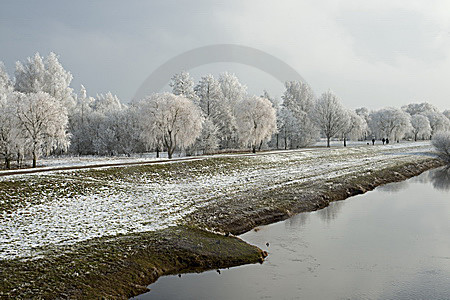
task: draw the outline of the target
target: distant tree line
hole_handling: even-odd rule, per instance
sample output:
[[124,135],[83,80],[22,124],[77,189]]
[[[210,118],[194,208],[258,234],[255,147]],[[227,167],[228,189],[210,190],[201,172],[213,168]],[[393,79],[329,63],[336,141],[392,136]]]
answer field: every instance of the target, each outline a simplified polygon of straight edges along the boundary
[[329,90],[316,98],[310,86],[303,82],[287,81],[281,99],[271,97],[265,90],[262,96],[249,95],[246,88],[233,73],[221,73],[217,79],[210,75],[203,76],[196,84],[188,72],[182,72],[173,76],[170,83],[172,93],[157,93],[127,104],[122,103],[119,98],[110,92],[89,96],[84,86],[76,93],[70,86],[73,77],[61,64],[55,54],[51,52],[45,59],[37,53],[25,61],[16,63],[15,76],[11,79],[0,61],[0,158],[8,169],[14,161],[19,168],[25,159],[30,159],[34,168],[40,156],[57,155],[65,153],[80,155],[128,155],[150,151],[166,152],[171,159],[175,151],[184,151],[187,155],[204,154],[235,149],[250,149],[255,152],[263,148],[282,149],[293,149],[312,145],[321,137],[326,138],[328,147],[332,138],[339,138],[345,147],[348,140],[356,140],[388,138],[397,141],[406,138],[415,139],[430,139],[436,132],[450,130],[450,111],[441,112],[429,103],[414,103],[398,108],[389,107],[373,111],[363,108],[352,110],[345,108],[338,96]]

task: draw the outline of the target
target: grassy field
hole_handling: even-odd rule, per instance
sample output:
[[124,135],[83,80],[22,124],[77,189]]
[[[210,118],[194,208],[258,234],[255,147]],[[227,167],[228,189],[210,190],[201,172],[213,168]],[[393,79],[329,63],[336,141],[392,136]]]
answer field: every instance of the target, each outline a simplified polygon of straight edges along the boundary
[[[229,155],[205,157],[198,160],[143,165],[46,172],[26,175],[0,176],[0,268],[9,279],[4,281],[0,291],[0,295],[25,295],[35,286],[27,283],[27,274],[42,284],[42,278],[46,278],[57,271],[51,269],[52,261],[65,268],[72,260],[81,270],[109,258],[114,266],[128,260],[138,267],[142,252],[136,251],[134,255],[129,255],[127,250],[152,245],[141,266],[157,265],[157,275],[189,267],[192,257],[174,269],[167,267],[167,271],[156,254],[161,247],[152,248],[161,237],[170,238],[175,229],[195,233],[197,244],[211,239],[203,229],[216,232],[239,234],[259,225],[286,218],[293,213],[318,209],[327,206],[329,201],[343,199],[351,195],[364,192],[382,183],[401,180],[440,164],[432,155],[429,142],[417,142],[388,145],[305,149],[279,152],[269,152],[256,155]],[[228,262],[258,262],[263,255],[260,250],[237,240],[249,259],[241,261],[236,257],[208,265],[212,267],[224,266]],[[84,259],[79,250],[94,244],[100,252],[98,258]],[[125,239],[132,242],[116,250],[121,254],[108,258],[108,245]],[[49,292],[59,295],[68,289],[85,291],[82,287],[64,280],[60,287]],[[174,243],[172,249],[181,249],[187,258],[193,247]],[[105,269],[99,268],[88,273],[91,278],[93,273],[103,278]],[[43,272],[39,278],[33,271],[33,264]],[[153,280],[148,275],[140,281],[148,283]],[[12,291],[21,281],[23,289]],[[227,253],[227,245],[225,241],[220,248]],[[204,254],[204,262],[215,255]],[[97,286],[85,289],[98,291],[102,289]],[[139,240],[142,235],[153,238]],[[123,289],[127,297],[131,295],[127,289]],[[5,274],[13,269],[13,276]],[[164,248],[167,256],[171,249]],[[218,240],[220,235],[214,234]]]

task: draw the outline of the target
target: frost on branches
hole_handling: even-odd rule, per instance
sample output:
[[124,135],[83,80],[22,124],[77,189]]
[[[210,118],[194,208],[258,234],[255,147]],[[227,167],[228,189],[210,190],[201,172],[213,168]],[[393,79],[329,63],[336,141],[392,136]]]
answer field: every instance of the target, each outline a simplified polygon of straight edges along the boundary
[[[225,97],[222,91],[221,85],[219,81],[209,74],[201,78],[201,79],[195,87],[195,91],[198,98],[200,108],[201,108],[204,116],[212,122],[217,129],[218,146],[214,148],[220,147],[223,148],[227,148],[236,130],[236,122],[235,117],[233,114],[233,108],[230,102]],[[214,149],[210,148],[208,151]]]
[[140,113],[139,118],[142,129],[143,138],[150,147],[165,147],[168,153],[168,157],[172,158],[175,149],[191,146],[201,134],[203,118],[202,120],[200,109],[190,100],[182,96],[178,96],[170,93],[163,93],[161,94],[154,94],[140,101],[137,106]]
[[416,142],[418,137],[422,137],[422,139],[428,138],[431,135],[432,131],[429,120],[427,117],[421,114],[416,114],[411,117],[412,133],[413,137]]
[[33,163],[33,167],[36,167],[37,160],[42,153],[49,154],[52,150],[59,149],[67,149],[69,142],[68,135],[66,131],[68,122],[68,116],[66,108],[62,106],[61,102],[57,100],[47,93],[42,92],[28,94],[16,93],[16,97],[14,97],[18,124],[27,145],[31,152]]
[[45,60],[37,52],[32,58],[28,57],[26,62],[16,62],[15,79],[15,90],[24,93],[29,93],[46,92],[58,101],[62,102],[63,106],[70,110],[74,107],[75,103],[73,89],[69,87],[73,77],[70,72],[66,71],[60,63],[56,54],[51,52]]
[[276,131],[276,112],[269,100],[262,97],[252,96],[246,98],[238,103],[237,115],[238,133],[238,137],[241,144],[245,146],[250,146],[254,154],[257,148],[260,149],[264,141],[269,139]]
[[336,136],[344,132],[349,125],[349,117],[348,112],[343,106],[339,98],[334,94],[330,91],[329,91],[322,94],[320,98],[318,99],[314,109],[314,119],[317,125],[321,130],[327,139],[327,147],[330,147],[330,138]]
[[309,85],[305,83],[297,81],[289,81],[285,83],[285,91],[282,97],[283,102],[279,111],[279,116],[280,120],[279,125],[281,137],[284,142],[284,149],[304,147],[313,144],[319,138],[319,133],[317,128],[311,118],[312,111],[315,101],[313,92]]
[[448,164],[450,164],[450,134],[449,130],[444,132],[439,132],[434,135],[432,141],[432,143],[438,153],[439,158],[440,158]]
[[348,119],[347,126],[343,129],[342,134],[344,145],[345,148],[346,144],[346,143],[348,139],[352,139],[357,140],[365,136],[365,134],[367,131],[367,124],[364,118],[360,116],[355,112],[350,110],[347,111],[348,117]]
[[375,137],[379,139],[383,138],[387,138],[398,141],[404,137],[406,133],[410,132],[412,127],[410,120],[410,115],[398,108],[388,107],[375,111],[371,112],[370,117],[369,126],[372,133]]

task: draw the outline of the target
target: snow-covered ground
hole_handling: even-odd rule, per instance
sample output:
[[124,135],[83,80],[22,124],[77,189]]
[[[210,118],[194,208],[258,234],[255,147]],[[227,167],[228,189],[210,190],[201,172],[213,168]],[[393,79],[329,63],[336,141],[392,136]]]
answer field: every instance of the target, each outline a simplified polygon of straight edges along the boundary
[[[262,153],[258,155],[221,155],[206,157],[199,161],[184,162],[187,166],[177,169],[178,163],[161,165],[135,171],[137,167],[105,168],[93,170],[61,171],[0,177],[0,230],[0,259],[35,258],[55,245],[68,245],[97,237],[156,230],[181,223],[184,217],[199,208],[221,199],[256,189],[273,189],[300,182],[306,182],[334,178],[344,175],[368,172],[372,169],[394,165],[402,161],[425,158],[432,149],[429,142],[418,142],[371,146],[303,149],[290,151]],[[99,164],[110,160],[86,159],[79,158],[79,163]],[[58,164],[74,165],[73,158],[65,162],[61,159]],[[17,188],[3,188],[15,183]]]

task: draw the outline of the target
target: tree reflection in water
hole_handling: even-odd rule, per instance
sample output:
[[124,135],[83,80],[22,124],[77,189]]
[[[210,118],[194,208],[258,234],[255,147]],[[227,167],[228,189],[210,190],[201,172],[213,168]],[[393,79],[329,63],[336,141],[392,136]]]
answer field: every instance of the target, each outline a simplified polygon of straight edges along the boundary
[[431,171],[430,174],[430,178],[435,189],[446,191],[450,190],[450,166],[446,166],[446,167],[436,169]]
[[317,213],[321,220],[326,222],[329,223],[337,218],[338,215],[345,203],[344,201],[336,201],[331,203],[329,203],[331,204],[327,207],[318,211],[317,212]]

